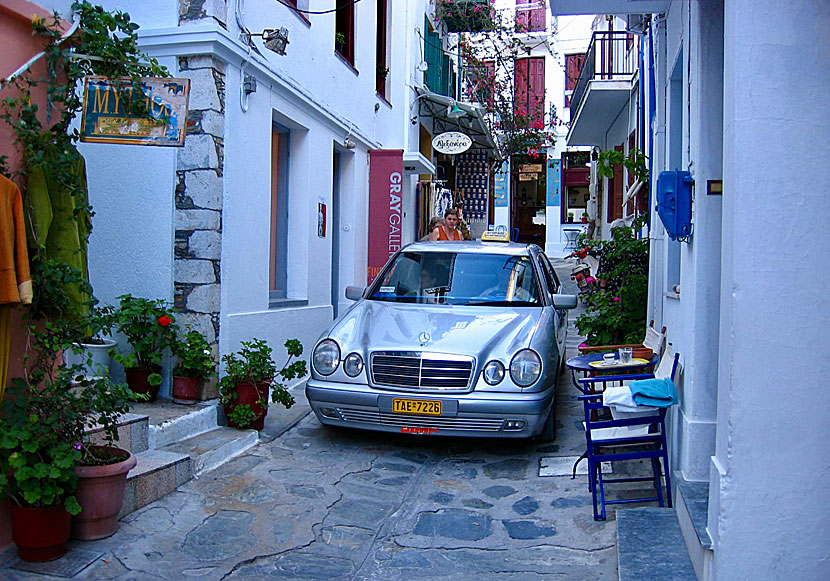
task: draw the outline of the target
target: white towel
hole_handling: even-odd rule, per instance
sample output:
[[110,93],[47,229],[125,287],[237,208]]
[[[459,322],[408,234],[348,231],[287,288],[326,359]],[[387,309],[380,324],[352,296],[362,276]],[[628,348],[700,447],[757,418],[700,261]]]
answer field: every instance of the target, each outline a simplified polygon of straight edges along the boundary
[[604,390],[603,395],[603,405],[610,408],[613,419],[628,419],[656,415],[657,408],[652,406],[642,405],[637,405],[633,398],[630,388],[626,385],[609,387]]

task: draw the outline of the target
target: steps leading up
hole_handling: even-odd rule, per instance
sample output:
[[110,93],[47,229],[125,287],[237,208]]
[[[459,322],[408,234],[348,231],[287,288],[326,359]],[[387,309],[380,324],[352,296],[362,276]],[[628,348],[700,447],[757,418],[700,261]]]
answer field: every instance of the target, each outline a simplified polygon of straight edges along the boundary
[[[195,476],[217,467],[259,443],[259,433],[253,430],[238,430],[217,425],[218,399],[189,406],[179,405],[167,400],[132,404],[131,413],[123,416],[118,428],[119,440],[116,445],[130,450],[137,456],[137,466],[128,473],[124,504],[118,517],[122,517],[170,493]],[[91,439],[100,441],[102,437],[99,430],[92,430]]]

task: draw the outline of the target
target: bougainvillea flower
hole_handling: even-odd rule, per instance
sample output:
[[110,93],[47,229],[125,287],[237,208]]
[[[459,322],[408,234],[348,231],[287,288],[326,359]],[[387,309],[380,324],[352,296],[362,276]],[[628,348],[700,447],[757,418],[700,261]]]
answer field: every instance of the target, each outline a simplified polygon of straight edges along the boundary
[[578,348],[582,348],[587,347],[587,343],[583,342],[578,345]]
[[165,327],[169,326],[172,322],[171,318],[165,315],[162,316],[158,318],[158,322],[161,326]]
[[593,284],[596,280],[593,276],[589,276],[586,278],[586,282],[590,284]]
[[618,296],[612,299],[614,303],[622,301],[621,300],[621,297],[618,297]]

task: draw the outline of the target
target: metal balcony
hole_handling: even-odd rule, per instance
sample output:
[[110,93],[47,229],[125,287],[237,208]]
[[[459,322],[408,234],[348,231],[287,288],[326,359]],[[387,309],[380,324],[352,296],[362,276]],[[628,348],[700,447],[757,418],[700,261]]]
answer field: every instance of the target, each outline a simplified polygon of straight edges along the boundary
[[668,10],[670,0],[549,0],[550,5],[553,16],[586,14],[640,14],[663,13]]
[[568,135],[568,145],[596,145],[604,148],[605,134],[627,105],[631,96],[632,82],[638,67],[637,37],[629,33],[610,31],[594,32],[570,102],[571,116],[571,125]]

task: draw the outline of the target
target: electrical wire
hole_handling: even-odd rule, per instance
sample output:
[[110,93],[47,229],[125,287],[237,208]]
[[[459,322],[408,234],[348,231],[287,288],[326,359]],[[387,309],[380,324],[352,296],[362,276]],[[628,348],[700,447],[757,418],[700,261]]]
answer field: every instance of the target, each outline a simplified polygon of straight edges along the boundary
[[332,13],[344,8],[355,5],[362,0],[354,0],[344,5],[335,7],[335,8],[323,11],[315,11],[305,10],[301,9],[294,5],[289,3],[284,0],[276,0],[276,2],[281,4],[299,13],[304,14],[309,14],[316,15],[327,14]]

